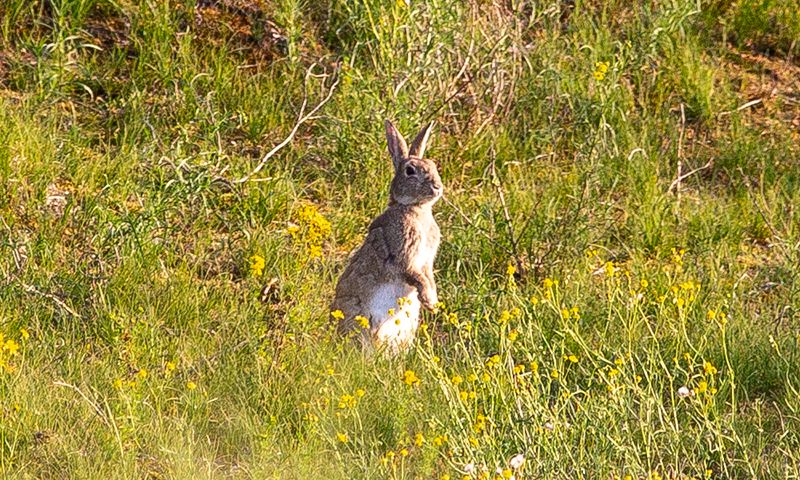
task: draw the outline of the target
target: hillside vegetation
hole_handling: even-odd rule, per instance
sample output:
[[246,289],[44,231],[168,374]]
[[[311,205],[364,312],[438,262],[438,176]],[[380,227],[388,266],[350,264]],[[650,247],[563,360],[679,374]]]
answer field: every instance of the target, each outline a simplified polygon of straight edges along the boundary
[[[5,0],[0,3],[0,471],[4,478],[574,479],[725,479],[800,478],[800,15],[799,0],[528,1],[520,0]],[[444,237],[435,268],[442,308],[429,314],[412,351],[393,358],[364,355],[336,338],[328,315],[335,282],[375,216],[386,206],[392,169],[382,129],[388,117],[409,137],[428,121],[436,121],[428,156],[438,160],[446,196],[434,209]]]

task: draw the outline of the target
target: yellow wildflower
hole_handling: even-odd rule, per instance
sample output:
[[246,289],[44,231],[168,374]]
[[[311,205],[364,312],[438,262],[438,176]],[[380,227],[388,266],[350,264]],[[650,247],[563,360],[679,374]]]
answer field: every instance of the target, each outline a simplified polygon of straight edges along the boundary
[[339,409],[354,408],[357,403],[356,399],[353,395],[347,394],[343,394],[340,398],[338,405]]
[[370,326],[369,321],[366,317],[362,316],[358,316],[354,317],[355,322],[363,329],[369,329]]
[[499,325],[504,325],[508,323],[508,322],[511,318],[511,313],[507,310],[503,310],[501,313],[500,317],[497,322],[501,324]]
[[517,271],[516,268],[512,262],[507,263],[507,267],[506,272],[507,276],[512,277],[516,272]]
[[322,247],[319,245],[310,245],[307,251],[309,258],[313,259],[322,257]]
[[340,310],[336,310],[331,312],[331,316],[335,319],[337,320],[341,320],[344,319],[344,313]]
[[496,354],[492,356],[486,361],[486,366],[490,368],[493,368],[499,365],[501,361],[501,357]]
[[7,352],[9,357],[17,354],[19,350],[19,344],[12,339],[9,339],[2,345],[2,349]]
[[607,261],[604,265],[604,270],[607,278],[608,277],[613,277],[617,269],[612,261]]
[[293,224],[290,223],[288,227],[285,229],[286,233],[290,235],[293,239],[297,239],[298,232],[300,231],[300,226]]
[[187,382],[186,385],[187,390],[192,391],[196,389],[197,388],[197,384],[193,381],[192,382],[191,380]]
[[412,386],[420,384],[420,380],[417,376],[414,371],[410,370],[405,370],[403,377],[403,382],[407,385]]
[[265,258],[257,254],[254,254],[249,258],[250,262],[250,271],[253,276],[258,277],[262,276],[265,266]]
[[349,440],[349,438],[347,434],[345,433],[337,433],[336,436],[337,440],[342,443],[347,443]]
[[473,430],[478,434],[483,432],[486,428],[486,422],[487,418],[483,415],[482,414],[478,414],[476,418],[476,422],[473,425]]

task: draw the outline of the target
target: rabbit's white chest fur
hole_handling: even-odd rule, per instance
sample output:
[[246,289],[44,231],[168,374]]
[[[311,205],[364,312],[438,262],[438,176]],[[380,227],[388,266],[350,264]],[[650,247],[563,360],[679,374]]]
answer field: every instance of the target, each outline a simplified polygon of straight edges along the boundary
[[[399,280],[383,283],[377,286],[369,302],[369,308],[373,331],[379,344],[383,344],[396,351],[401,350],[412,342],[419,324],[419,315],[422,307],[416,287]],[[434,230],[427,229],[427,235],[415,236],[417,240],[410,249],[410,256],[409,261],[413,270],[422,271],[432,267],[438,249],[438,229]]]
[[[418,326],[421,306],[416,289],[402,282],[394,282],[380,284],[375,290],[368,304],[369,312],[372,319],[372,327],[375,337],[379,344],[386,345],[391,349],[397,351],[412,341]],[[389,315],[391,310],[394,315]],[[398,302],[402,298],[406,300]]]
[[437,252],[437,245],[429,241],[421,242],[417,247],[415,254],[412,258],[412,263],[414,270],[421,271],[429,266],[432,266]]

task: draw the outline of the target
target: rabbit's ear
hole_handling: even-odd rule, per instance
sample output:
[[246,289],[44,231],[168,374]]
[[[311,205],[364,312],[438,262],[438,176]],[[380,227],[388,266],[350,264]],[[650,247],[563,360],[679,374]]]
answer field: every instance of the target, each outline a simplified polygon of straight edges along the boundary
[[409,150],[406,141],[400,133],[388,119],[385,122],[386,135],[389,152],[396,170],[402,161],[405,161],[409,154]]
[[416,137],[413,141],[409,151],[409,155],[424,159],[424,155],[430,135],[434,122],[432,121],[419,132]]

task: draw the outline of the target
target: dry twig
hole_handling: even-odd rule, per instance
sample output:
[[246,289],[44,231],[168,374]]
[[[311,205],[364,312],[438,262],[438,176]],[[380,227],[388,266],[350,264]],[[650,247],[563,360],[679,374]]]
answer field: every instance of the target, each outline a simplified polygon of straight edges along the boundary
[[81,320],[81,315],[54,294],[47,293],[37,289],[36,287],[20,282],[20,284],[26,292],[38,295],[48,299],[77,319]]
[[[277,153],[292,141],[300,127],[314,116],[331,98],[340,80],[338,72],[333,72],[334,80],[323,99],[311,110],[305,114],[309,95],[305,94],[301,105],[297,120],[295,124],[287,137],[267,153],[264,156],[256,167],[249,173],[243,177],[233,181],[238,184],[246,182],[263,169],[267,162]],[[305,77],[305,83],[307,84],[308,80],[317,64],[315,62],[307,69]]]

